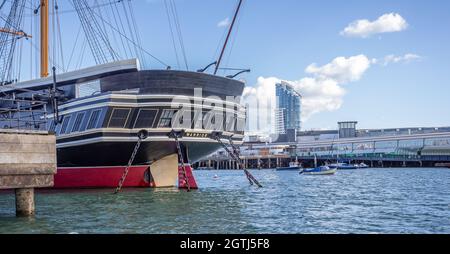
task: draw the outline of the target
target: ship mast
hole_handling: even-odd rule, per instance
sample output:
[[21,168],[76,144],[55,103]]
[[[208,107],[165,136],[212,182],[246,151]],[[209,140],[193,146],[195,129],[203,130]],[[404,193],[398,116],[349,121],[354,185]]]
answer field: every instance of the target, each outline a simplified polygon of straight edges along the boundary
[[48,67],[49,58],[48,53],[48,13],[49,9],[48,4],[48,0],[41,0],[40,3],[40,51],[41,49],[40,56],[40,68],[41,72],[40,74],[42,78],[48,77],[49,74]]
[[236,10],[231,24],[229,30],[223,47],[215,68],[214,75],[216,75],[218,71],[226,48],[231,34],[237,17],[239,13],[243,0],[239,0],[239,2]]

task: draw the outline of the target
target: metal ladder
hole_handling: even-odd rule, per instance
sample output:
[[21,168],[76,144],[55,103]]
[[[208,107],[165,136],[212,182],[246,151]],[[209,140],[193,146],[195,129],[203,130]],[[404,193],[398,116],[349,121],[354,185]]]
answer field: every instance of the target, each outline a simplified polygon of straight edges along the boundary
[[251,185],[256,185],[261,188],[264,187],[257,180],[244,166],[240,158],[239,153],[239,149],[233,144],[232,137],[229,138],[229,142],[231,146],[233,151],[230,150],[228,146],[224,143],[222,142],[221,137],[221,133],[212,133],[212,138],[219,142],[223,147],[227,153],[231,156],[234,161],[237,162],[238,166],[239,167],[244,170],[245,174]]
[[114,192],[114,194],[116,194],[120,192],[122,188],[128,174],[130,168],[136,156],[142,142],[143,141],[148,137],[148,133],[146,130],[142,130],[138,132],[138,141],[136,144],[128,163],[124,171],[117,187]]
[[184,133],[184,131],[180,131],[178,132],[174,130],[172,130],[172,131],[169,135],[169,137],[175,139],[176,147],[177,145],[177,151],[180,164],[181,163],[184,179],[186,183],[188,193],[191,189],[185,166],[183,152],[182,154],[181,145],[179,139],[179,138],[183,137]]

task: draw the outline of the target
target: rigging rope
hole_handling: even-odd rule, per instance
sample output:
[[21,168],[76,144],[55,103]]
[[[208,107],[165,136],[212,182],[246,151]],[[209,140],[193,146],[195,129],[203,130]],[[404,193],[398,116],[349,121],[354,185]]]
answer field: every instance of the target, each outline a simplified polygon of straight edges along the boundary
[[69,69],[72,61],[75,50],[78,43],[79,38],[81,33],[82,28],[81,25],[80,26],[77,33],[75,41],[74,46],[71,53],[67,66],[67,69]]
[[182,35],[181,28],[179,20],[179,17],[175,2],[173,0],[171,1],[172,3],[173,9],[174,11],[175,23],[177,27],[178,36],[179,38],[185,64],[187,70],[189,69],[187,60],[185,47],[184,44],[184,40]]
[[[121,15],[119,11],[119,9],[117,5],[118,1],[120,3],[121,0],[117,1],[114,1],[114,7],[113,12],[115,9],[116,13],[112,16],[117,17],[118,17],[118,24],[120,24],[120,27],[117,24],[117,19],[116,22],[116,26],[120,28],[119,29],[121,28],[120,32],[118,33],[122,33],[125,34],[126,37],[127,33],[123,23]],[[130,45],[129,41],[126,41],[126,42],[129,52],[130,53],[126,54],[132,56],[133,55],[131,46]],[[106,21],[105,23],[107,23]]]
[[6,2],[6,0],[2,0],[4,1],[0,4],[0,10],[1,10]]
[[[117,20],[117,16],[121,17],[119,16],[121,15],[116,15],[115,10],[117,10],[116,3],[112,3],[110,2],[110,7],[112,14],[112,18],[113,16],[115,24],[120,30],[119,22]],[[120,38],[121,43],[126,57],[129,58],[129,54],[125,45],[124,40],[122,36],[119,36]],[[120,22],[122,26],[122,30],[123,28],[123,24]],[[127,43],[128,47],[129,47],[128,41]],[[108,23],[104,21],[102,21],[105,23]],[[110,1],[111,1],[112,0],[107,0]]]
[[[122,1],[122,4],[123,10],[127,25],[128,25],[128,30],[130,34],[132,40],[138,43],[135,37],[135,33],[133,33],[133,31],[128,14],[126,6],[124,1]],[[134,46],[134,51],[136,59],[137,58],[139,58],[138,47],[136,46]]]
[[117,60],[118,56],[116,52],[113,49],[109,41],[107,34],[100,27],[93,13],[94,12],[89,6],[86,0],[72,0],[73,5],[77,11],[80,20],[88,40],[89,45],[95,61],[98,64],[102,64]]
[[[16,51],[17,41],[22,37],[14,34],[8,33],[0,33],[0,86],[7,82],[11,82],[14,67],[13,64],[15,49]],[[4,31],[21,31],[21,29],[16,29],[21,26],[23,15],[24,9],[26,2],[25,0],[16,0],[11,5],[11,9],[7,18],[5,19],[0,16],[5,22]]]
[[172,42],[177,63],[177,67],[180,68],[180,64],[177,47],[175,40],[171,19],[168,6],[167,4],[167,0],[164,1],[164,2],[167,15],[169,27],[171,35]]
[[143,55],[142,46],[142,42],[140,34],[138,28],[135,16],[134,11],[131,5],[131,1],[128,1],[128,6],[130,10],[131,18],[137,38],[138,41],[137,42],[139,46],[140,50],[140,57],[143,62],[143,65],[146,66],[147,66],[146,60]]
[[[120,31],[108,22],[105,19],[105,23],[109,26],[110,26],[113,31],[115,31],[125,39],[135,46],[139,47],[142,51],[151,57],[158,62],[166,67],[168,67],[170,66],[152,54],[150,53],[142,47],[141,47],[134,42],[134,41],[127,37],[127,35],[126,35]],[[104,19],[94,11],[92,11],[93,14],[97,16],[101,19]]]
[[[104,9],[104,13],[106,17],[106,18],[110,23],[111,21],[110,8],[106,8]],[[117,47],[121,44],[119,44],[117,38],[116,33],[113,32],[111,33],[112,35],[115,47]],[[107,28],[105,22],[102,20],[103,27],[104,31],[107,31]],[[128,59],[128,56],[125,50],[122,52],[124,53],[126,58]],[[108,0],[101,0],[104,1],[110,1]]]
[[182,49],[183,57],[186,69],[187,70],[189,70],[186,54],[185,50],[183,37],[182,35],[181,28],[180,24],[177,10],[175,2],[173,0],[169,0],[170,6],[171,4],[172,13],[174,17],[174,20],[176,27],[178,35],[178,37],[181,49]]
[[[64,72],[66,72],[65,64],[64,59],[64,55],[62,43],[62,37],[60,21],[59,14],[59,8],[57,0],[55,0],[55,6],[57,27],[59,39],[59,45],[61,61],[62,67]],[[56,47],[56,46],[57,45],[53,46]]]

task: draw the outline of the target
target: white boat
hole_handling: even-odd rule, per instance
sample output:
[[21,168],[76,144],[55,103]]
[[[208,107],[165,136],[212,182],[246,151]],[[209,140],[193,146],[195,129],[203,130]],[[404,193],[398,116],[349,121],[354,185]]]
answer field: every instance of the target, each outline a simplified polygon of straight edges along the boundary
[[335,163],[337,164],[333,164],[327,165],[327,166],[333,169],[334,168],[338,169],[339,170],[354,170],[359,168],[359,165],[355,164],[355,165],[347,163]]
[[304,170],[300,172],[300,174],[309,175],[332,175],[336,173],[337,172],[337,168],[331,168],[327,166],[322,166],[311,169],[304,169]]
[[361,164],[357,164],[355,165],[359,168],[369,168],[369,166],[368,165],[364,163],[359,163]]
[[290,162],[289,165],[289,167],[282,167],[275,169],[278,171],[297,171],[301,170],[301,167],[298,162]]

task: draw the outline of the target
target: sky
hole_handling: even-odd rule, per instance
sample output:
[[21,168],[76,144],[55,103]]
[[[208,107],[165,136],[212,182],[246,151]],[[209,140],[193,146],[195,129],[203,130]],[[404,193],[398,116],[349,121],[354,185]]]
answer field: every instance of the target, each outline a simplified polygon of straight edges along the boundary
[[[358,128],[374,128],[450,126],[450,33],[448,27],[450,23],[450,2],[445,0],[379,0],[375,1],[345,0],[317,0],[313,1],[291,0],[244,0],[244,4],[224,59],[222,67],[251,69],[251,73],[238,76],[246,82],[245,96],[270,97],[274,93],[268,88],[282,80],[290,83],[304,96],[302,107],[303,129],[325,129],[336,128],[338,121],[354,120],[359,122]],[[189,69],[194,71],[216,60],[222,43],[237,2],[233,0],[175,0]],[[184,69],[184,64],[177,64],[167,17],[164,0],[132,0],[143,48],[176,69]],[[74,13],[61,14],[63,42],[72,44],[80,25]],[[161,64],[149,60],[149,68],[165,68]],[[63,54],[70,55],[72,46],[68,46]],[[61,3],[62,10],[74,8]],[[86,65],[93,65],[88,59]]]

